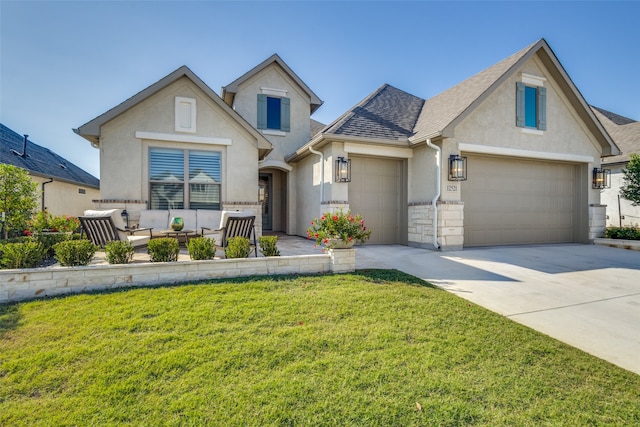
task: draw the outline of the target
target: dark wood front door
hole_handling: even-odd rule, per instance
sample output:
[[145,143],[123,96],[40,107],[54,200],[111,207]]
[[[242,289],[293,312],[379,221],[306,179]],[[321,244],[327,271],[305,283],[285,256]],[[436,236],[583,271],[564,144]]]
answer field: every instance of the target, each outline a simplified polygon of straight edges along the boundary
[[272,190],[272,174],[259,174],[259,200],[262,205],[262,226],[263,230],[273,230],[273,220],[272,197],[271,198]]

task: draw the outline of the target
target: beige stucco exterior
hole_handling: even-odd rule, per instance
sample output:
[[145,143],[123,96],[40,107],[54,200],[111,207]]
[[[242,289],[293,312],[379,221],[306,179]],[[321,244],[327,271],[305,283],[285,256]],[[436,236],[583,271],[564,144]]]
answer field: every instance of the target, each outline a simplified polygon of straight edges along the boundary
[[[178,148],[191,150],[218,151],[222,154],[223,181],[221,190],[223,201],[248,202],[257,202],[256,184],[258,177],[256,166],[258,159],[258,151],[255,139],[228,117],[226,113],[195,85],[188,78],[184,77],[148,98],[103,126],[100,144],[101,176],[101,199],[148,200],[149,196],[148,172],[150,147]],[[175,104],[175,97],[195,98],[196,110],[196,133],[177,133],[174,126]],[[214,142],[200,142],[197,137],[214,139]],[[137,137],[141,132],[145,132],[144,137]],[[153,133],[158,134],[158,139],[154,139]]]
[[633,206],[632,202],[619,195],[619,191],[624,182],[624,177],[622,170],[626,165],[614,165],[606,167],[611,171],[611,187],[600,191],[601,203],[606,206],[606,224],[611,227],[640,226],[640,206]]
[[280,66],[274,62],[258,73],[239,85],[238,92],[236,93],[233,108],[253,126],[257,128],[257,95],[273,89],[281,92],[283,96],[290,99],[290,131],[286,132],[267,130],[261,130],[264,136],[273,144],[274,148],[266,159],[284,163],[284,158],[292,153],[310,139],[310,98]]
[[93,200],[99,197],[99,190],[96,188],[76,183],[65,182],[54,178],[52,182],[50,177],[45,178],[40,176],[31,175],[33,181],[38,184],[37,191],[39,203],[37,209],[45,208],[50,214],[55,215],[79,216],[83,214],[84,210],[92,209],[94,205]]

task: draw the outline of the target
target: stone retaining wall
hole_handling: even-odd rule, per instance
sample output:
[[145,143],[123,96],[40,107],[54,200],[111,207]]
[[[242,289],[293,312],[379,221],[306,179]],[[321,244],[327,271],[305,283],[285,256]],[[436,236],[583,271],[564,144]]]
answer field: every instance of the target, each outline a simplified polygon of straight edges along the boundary
[[187,261],[160,263],[136,263],[121,265],[94,265],[78,267],[60,267],[14,270],[0,270],[0,303],[4,303],[51,296],[128,287],[173,284],[192,281],[260,275],[342,273],[355,271],[355,249],[330,250],[325,254],[237,259],[221,259],[202,261]]
[[594,244],[619,248],[630,250],[635,250],[640,251],[640,241],[634,240],[613,239],[605,238],[594,238]]

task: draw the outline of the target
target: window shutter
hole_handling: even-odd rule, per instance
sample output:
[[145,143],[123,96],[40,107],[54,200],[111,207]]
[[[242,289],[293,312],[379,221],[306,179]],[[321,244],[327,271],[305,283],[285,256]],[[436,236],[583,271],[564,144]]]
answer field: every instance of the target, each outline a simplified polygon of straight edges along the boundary
[[257,94],[257,129],[267,129],[267,96],[264,94]]
[[290,132],[290,98],[281,98],[281,130],[285,132]]
[[516,126],[521,127],[525,127],[525,87],[524,83],[520,82],[516,82]]
[[546,87],[537,87],[537,109],[538,107],[537,116],[538,120],[537,127],[540,130],[546,130],[547,125],[546,124]]

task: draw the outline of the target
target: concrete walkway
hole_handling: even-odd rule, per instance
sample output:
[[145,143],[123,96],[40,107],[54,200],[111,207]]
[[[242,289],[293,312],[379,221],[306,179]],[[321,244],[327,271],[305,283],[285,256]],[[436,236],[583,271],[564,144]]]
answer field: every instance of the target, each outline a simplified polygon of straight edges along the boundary
[[356,268],[392,268],[417,276],[459,296],[640,375],[640,252],[594,245],[567,244],[563,245],[550,245],[482,248],[450,252],[440,252],[403,246],[360,246],[357,251]]

